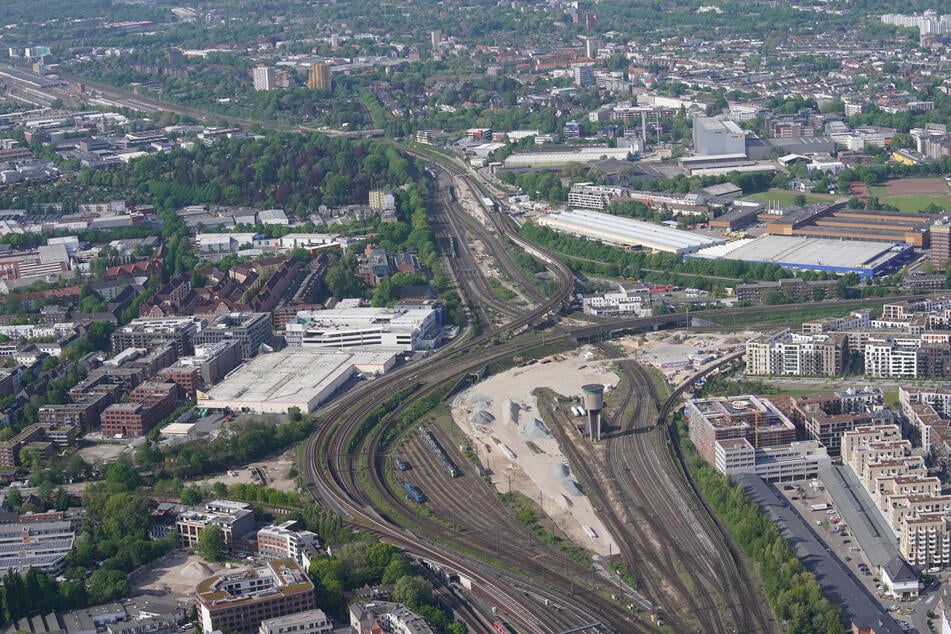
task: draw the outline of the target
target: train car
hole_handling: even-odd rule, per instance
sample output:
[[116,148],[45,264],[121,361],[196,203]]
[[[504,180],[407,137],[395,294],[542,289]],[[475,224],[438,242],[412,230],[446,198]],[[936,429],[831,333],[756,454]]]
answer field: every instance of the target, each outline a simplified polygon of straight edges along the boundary
[[395,462],[397,468],[401,471],[407,471],[410,467],[408,462],[398,457]]
[[462,475],[460,470],[449,457],[439,442],[432,433],[420,426],[419,432],[430,447],[432,451],[443,467],[450,476],[454,478]]
[[496,621],[492,623],[495,630],[501,634],[515,634],[513,630],[503,621]]
[[418,503],[422,503],[426,501],[425,495],[416,487],[412,485],[407,482],[403,482],[403,487],[412,500]]

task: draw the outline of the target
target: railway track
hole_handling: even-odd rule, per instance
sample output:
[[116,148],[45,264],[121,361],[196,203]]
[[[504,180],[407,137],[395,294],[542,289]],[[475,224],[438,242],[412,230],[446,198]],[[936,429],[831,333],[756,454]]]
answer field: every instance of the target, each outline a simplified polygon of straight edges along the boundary
[[[563,575],[544,563],[551,556],[542,545],[509,539],[503,556],[502,530],[510,537],[518,534],[510,516],[469,474],[458,480],[474,480],[467,490],[438,492],[449,478],[424,469],[423,465],[436,464],[432,457],[411,448],[417,485],[431,498],[440,517],[426,516],[394,490],[386,475],[387,452],[382,435],[406,404],[391,412],[357,444],[351,438],[371,411],[388,395],[412,389],[420,396],[435,394],[465,375],[494,361],[527,353],[540,342],[602,339],[624,331],[683,324],[691,317],[724,318],[739,311],[715,310],[628,320],[515,339],[493,346],[487,344],[499,334],[512,333],[559,310],[574,280],[570,271],[547,252],[525,242],[509,225],[497,218],[495,229],[519,247],[542,259],[559,280],[560,291],[528,312],[511,311],[509,323],[431,357],[424,369],[409,367],[367,383],[362,390],[346,395],[323,413],[334,422],[310,437],[305,451],[309,488],[315,497],[361,526],[434,563],[446,566],[474,580],[511,618],[514,623],[528,632],[555,632],[565,627],[602,620],[617,631],[634,632],[650,628],[617,602],[583,586],[581,572],[575,593],[575,568],[566,562]],[[633,498],[664,497],[655,507],[645,505],[643,527],[649,528],[655,538],[649,545],[645,538],[623,556],[634,562],[634,571],[649,558],[659,569],[683,571],[665,585],[658,581],[650,588],[660,596],[684,597],[702,631],[769,631],[769,608],[750,594],[753,585],[707,510],[707,516],[689,485],[668,475],[677,470],[669,445],[656,429],[644,437],[657,439],[636,445],[636,461],[626,462],[616,456],[613,469],[629,473],[628,480],[641,479],[641,470],[672,469],[662,476],[647,476],[642,486],[627,493]],[[525,579],[493,568],[489,563],[506,556],[511,565],[528,575]],[[642,408],[632,419],[630,432],[637,433],[651,414]],[[789,307],[756,307],[742,309],[744,315],[788,311]],[[485,289],[467,275],[458,281],[477,295],[486,295]],[[540,598],[548,594],[563,607],[556,618]],[[443,221],[457,236],[464,228],[447,215]],[[675,394],[660,406],[659,421],[669,413]],[[688,630],[694,623],[687,618],[673,617]],[[861,302],[836,301],[835,305],[844,309]],[[660,402],[656,394],[641,407]],[[700,570],[697,582],[687,573]],[[416,534],[401,526],[415,527]],[[457,464],[471,470],[461,459]]]

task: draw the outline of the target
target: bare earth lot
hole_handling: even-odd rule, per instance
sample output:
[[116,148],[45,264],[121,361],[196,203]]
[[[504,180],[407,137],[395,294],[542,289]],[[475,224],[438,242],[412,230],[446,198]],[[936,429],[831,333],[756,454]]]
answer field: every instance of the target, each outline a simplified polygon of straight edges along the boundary
[[186,550],[177,550],[169,553],[164,557],[138,569],[130,575],[129,580],[134,595],[141,594],[159,595],[171,599],[186,601],[193,600],[195,587],[197,583],[223,569],[222,565],[205,562],[197,555],[191,554]]
[[888,195],[929,194],[949,194],[949,188],[944,179],[935,177],[936,178],[911,178],[888,180],[885,185]]

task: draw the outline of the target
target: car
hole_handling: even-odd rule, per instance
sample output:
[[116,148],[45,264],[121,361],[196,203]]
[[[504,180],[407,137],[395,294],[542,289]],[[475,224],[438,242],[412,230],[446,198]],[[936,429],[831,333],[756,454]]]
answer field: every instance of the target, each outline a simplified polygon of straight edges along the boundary
[[852,558],[848,556],[846,556],[845,559],[846,562],[848,562],[852,560]]
[[888,607],[889,612],[890,611],[895,611],[899,609],[900,607],[898,604],[894,604]]
[[849,539],[844,539],[842,543],[845,544],[851,543],[851,540]]

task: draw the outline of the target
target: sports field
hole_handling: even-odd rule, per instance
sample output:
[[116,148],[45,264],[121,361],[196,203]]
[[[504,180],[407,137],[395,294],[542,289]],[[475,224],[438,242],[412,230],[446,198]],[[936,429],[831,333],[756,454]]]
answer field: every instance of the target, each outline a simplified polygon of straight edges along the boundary
[[881,186],[871,187],[872,195],[878,197],[881,203],[892,205],[904,212],[917,213],[933,204],[942,209],[946,210],[951,209],[951,189],[943,178],[911,178],[890,180]]
[[[783,207],[790,207],[795,206],[795,200],[797,196],[801,195],[801,192],[773,188],[765,192],[759,192],[742,197],[746,199],[765,203],[771,201],[776,202]],[[826,194],[813,194],[804,194],[807,204],[832,201],[837,200],[838,196]]]

